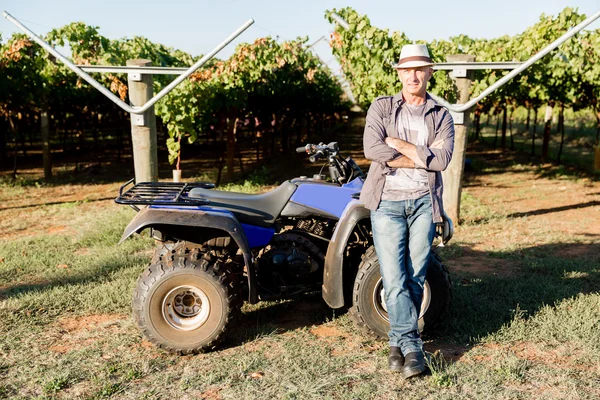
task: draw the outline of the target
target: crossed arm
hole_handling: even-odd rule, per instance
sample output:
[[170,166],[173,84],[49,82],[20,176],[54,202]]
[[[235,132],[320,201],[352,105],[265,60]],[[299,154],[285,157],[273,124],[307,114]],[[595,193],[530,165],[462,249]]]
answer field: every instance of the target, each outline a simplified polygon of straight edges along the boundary
[[[384,139],[386,144],[397,151],[404,156],[387,162],[387,166],[394,168],[419,168],[435,170],[444,170],[449,162],[452,152],[452,147],[448,156],[448,150],[444,145],[445,141],[443,138],[437,140],[429,146],[420,146],[422,149],[411,143],[398,138],[393,138],[388,136]],[[421,158],[429,159],[431,156],[439,162],[429,162],[427,166]],[[440,164],[438,159],[447,157],[447,161],[442,163],[438,168],[437,164]],[[423,158],[419,154],[419,149],[426,154]]]
[[398,138],[393,138],[389,136],[385,138],[385,143],[390,147],[394,149],[399,152],[402,156],[399,157],[386,163],[388,167],[395,168],[415,168],[415,164],[414,160],[418,158],[416,151],[416,146],[410,143]]
[[368,110],[364,136],[364,150],[366,158],[391,168],[421,168],[431,171],[443,171],[451,160],[454,144],[454,125],[449,114],[444,117],[438,129],[437,139],[429,146],[417,146],[401,139],[388,136],[386,130],[387,126],[384,122],[383,113],[376,100]]

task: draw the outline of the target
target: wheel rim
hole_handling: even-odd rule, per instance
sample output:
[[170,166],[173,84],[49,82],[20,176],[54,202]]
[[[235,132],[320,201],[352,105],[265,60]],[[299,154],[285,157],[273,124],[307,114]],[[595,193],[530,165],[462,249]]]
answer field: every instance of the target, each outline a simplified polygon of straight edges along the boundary
[[[377,283],[373,292],[373,303],[374,307],[377,312],[385,321],[389,322],[388,312],[385,300],[385,290],[383,287],[382,278],[379,278]],[[426,280],[423,289],[423,296],[421,304],[421,310],[419,315],[419,319],[421,319],[428,309],[431,301],[431,292],[429,284]]]
[[174,288],[168,292],[163,301],[162,310],[163,317],[173,328],[184,331],[190,331],[196,329],[201,326],[207,321],[210,314],[210,304],[207,294],[197,287],[185,285]]

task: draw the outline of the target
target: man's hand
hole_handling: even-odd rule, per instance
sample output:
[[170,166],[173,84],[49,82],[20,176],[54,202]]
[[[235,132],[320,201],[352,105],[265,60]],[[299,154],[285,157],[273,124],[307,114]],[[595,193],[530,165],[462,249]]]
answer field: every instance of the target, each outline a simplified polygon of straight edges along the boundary
[[[389,136],[385,138],[385,142],[389,147],[393,148],[406,157],[410,159],[413,164],[412,167],[416,164],[422,167],[424,167],[420,162],[420,160],[417,155],[416,146],[408,142],[398,138],[393,138]],[[388,163],[389,166],[393,166],[389,162]],[[393,160],[393,162],[397,160]]]
[[401,151],[396,147],[395,140],[397,139],[387,136],[385,139],[385,143],[390,147],[396,149],[397,151]]
[[395,168],[415,168],[415,165],[413,161],[407,157],[403,156],[400,156],[400,157],[386,163],[388,167]]

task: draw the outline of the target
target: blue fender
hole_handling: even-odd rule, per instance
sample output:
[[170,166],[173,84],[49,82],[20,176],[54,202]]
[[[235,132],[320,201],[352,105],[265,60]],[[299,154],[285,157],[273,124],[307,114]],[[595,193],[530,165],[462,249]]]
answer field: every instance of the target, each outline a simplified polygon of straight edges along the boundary
[[352,200],[347,205],[339,221],[336,229],[328,246],[324,267],[324,272],[322,290],[322,296],[326,303],[333,309],[344,307],[344,293],[343,264],[345,251],[348,241],[358,222],[363,219],[370,217],[370,211],[364,207],[363,203],[358,200]]

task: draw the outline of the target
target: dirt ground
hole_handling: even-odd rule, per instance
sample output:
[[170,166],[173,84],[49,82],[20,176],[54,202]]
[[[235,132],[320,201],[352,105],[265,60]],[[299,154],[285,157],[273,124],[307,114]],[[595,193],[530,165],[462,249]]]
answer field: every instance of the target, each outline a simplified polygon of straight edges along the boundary
[[[586,260],[600,264],[600,256],[597,251],[600,240],[600,183],[597,179],[550,165],[533,165],[527,156],[472,145],[468,152],[469,161],[463,186],[465,211],[461,216],[448,254],[444,258],[452,274],[477,278],[491,275],[510,276],[520,268],[518,261],[509,263],[501,256],[505,251],[515,255],[525,251],[548,252],[559,257]],[[116,210],[124,207],[113,203],[120,187],[126,180],[126,174],[116,174],[109,179],[85,183],[85,175],[71,183],[0,187],[0,240],[5,241],[44,234],[74,235],[77,221],[64,219],[66,215],[72,216],[71,207],[77,207],[77,213],[84,215],[87,211],[101,209]],[[441,352],[446,360],[453,362],[475,363],[509,352],[522,359],[552,367],[578,370],[578,349],[564,350],[568,344],[552,347],[537,343],[485,344],[477,345],[477,352],[469,345],[442,342],[438,340],[426,343],[426,351]],[[328,320],[331,314],[318,299],[290,306],[289,320],[283,317],[276,320],[272,329],[282,335],[291,335],[297,328],[309,327],[308,332],[321,342],[332,345],[332,356],[339,356],[366,346],[362,336],[353,335]],[[50,329],[55,339],[48,350],[59,357],[73,350],[90,346],[100,340],[99,331],[118,334],[129,328],[129,316],[121,314],[95,314],[60,318]],[[343,150],[345,154],[350,153],[364,169],[368,163],[362,156],[359,141],[353,139]],[[280,167],[275,177],[300,175],[301,168],[319,168],[305,164],[299,167]],[[372,361],[352,365],[352,371],[374,373],[378,367]],[[42,177],[40,168],[24,168],[19,172],[32,182]],[[138,345],[146,350],[145,357],[160,357],[160,351],[143,339]],[[382,354],[386,346],[383,342],[369,342],[373,353]],[[239,342],[224,345],[222,354],[236,354]],[[220,398],[218,388],[215,393],[208,391],[203,394],[204,398]],[[265,345],[250,341],[242,345],[248,348]],[[270,350],[273,357],[283,350],[277,347]],[[263,379],[262,372],[256,372],[252,379]],[[558,389],[548,388],[557,391],[549,397],[561,398]],[[246,315],[247,321],[253,321],[251,312]]]
[[[540,235],[550,243],[555,236],[567,236],[572,239],[569,244],[552,249],[564,256],[582,256],[588,252],[588,244],[600,242],[600,182],[589,177],[556,176],[553,172],[558,168],[549,164],[540,166],[527,165],[525,156],[512,153],[472,146],[467,155],[472,164],[485,164],[488,169],[478,172],[467,166],[463,191],[474,198],[494,215],[511,219],[511,229],[507,230],[502,223],[498,223],[498,230],[494,230],[494,224],[486,228],[484,235],[478,235],[472,224],[479,221],[461,221],[462,225],[456,226],[455,238],[466,244],[462,252],[448,261],[449,267],[464,270],[476,274],[510,274],[502,260],[488,256],[488,252],[507,247],[507,242],[513,242],[520,247],[531,247],[546,244],[540,241]],[[123,181],[85,184],[81,183],[19,187],[0,190],[0,239],[4,240],[47,233],[68,233],[69,227],[65,222],[60,211],[61,207],[78,206],[82,214],[93,208],[120,207],[113,202]],[[357,146],[352,145],[347,151],[364,170],[368,165]],[[43,172],[40,168],[21,169],[21,176],[26,176],[30,180],[41,179]],[[303,167],[291,167],[292,174]]]
[[[467,220],[466,226],[457,226],[455,237],[469,242],[469,248],[451,261],[451,267],[464,268],[474,273],[511,272],[500,268],[502,261],[485,257],[485,252],[506,246],[506,241],[515,241],[521,246],[539,246],[539,231],[547,231],[552,235],[569,235],[574,242],[558,250],[564,255],[581,255],[586,253],[589,241],[600,241],[600,182],[590,177],[573,178],[568,176],[557,177],[551,173],[558,168],[551,165],[533,166],[527,164],[527,156],[473,146],[468,153],[469,160],[487,165],[487,169],[482,172],[467,168],[463,190],[491,212],[512,219],[513,231],[487,229],[483,238],[474,235]],[[45,212],[41,219],[38,211],[78,205],[83,213],[90,209],[100,207],[123,207],[115,205],[114,200],[125,178],[114,182],[102,183],[78,183],[21,187],[0,190],[0,239],[5,240],[44,233],[64,233],[67,228],[59,213]],[[353,144],[346,150],[364,170],[368,165],[358,146]],[[43,172],[40,168],[29,168],[20,170],[20,174],[30,180],[41,179]],[[288,174],[300,174],[302,170],[295,165]],[[314,167],[306,163],[301,168]],[[276,180],[281,180],[281,169]],[[85,176],[77,180],[85,181]]]
[[[0,193],[0,240],[8,240],[20,237],[51,233],[67,233],[68,228],[60,212],[53,212],[62,206],[79,205],[82,214],[91,208],[116,206],[114,200],[118,194],[119,184],[109,184],[93,184],[89,185],[77,184],[24,188],[19,190],[15,189],[0,190],[6,193]],[[40,212],[44,214],[44,218],[40,218]]]
[[[557,255],[578,257],[588,255],[591,243],[600,244],[600,183],[592,177],[579,174],[575,171],[562,174],[560,168],[550,164],[538,166],[529,164],[528,156],[477,147],[473,147],[467,155],[471,160],[485,163],[488,167],[482,171],[467,170],[463,191],[474,198],[499,220],[497,224],[491,224],[485,230],[478,233],[472,224],[466,223],[458,227],[456,237],[469,243],[469,249],[451,262],[453,267],[473,268],[482,272],[494,270],[510,274],[510,271],[497,268],[502,260],[487,259],[481,264],[472,253],[491,252],[501,249],[512,248],[518,249],[538,247],[553,244],[552,249]],[[494,225],[500,229],[495,230]]]

